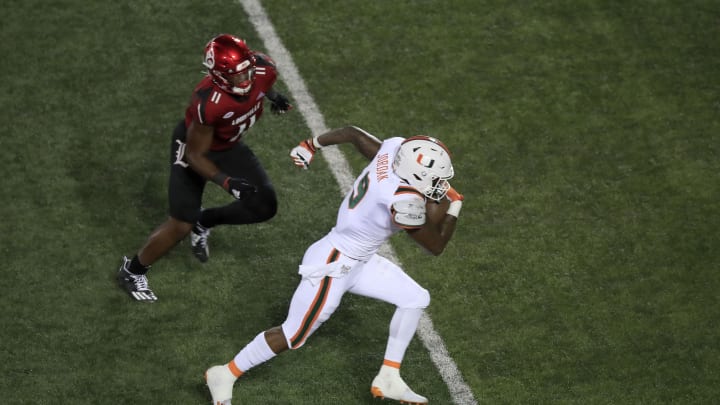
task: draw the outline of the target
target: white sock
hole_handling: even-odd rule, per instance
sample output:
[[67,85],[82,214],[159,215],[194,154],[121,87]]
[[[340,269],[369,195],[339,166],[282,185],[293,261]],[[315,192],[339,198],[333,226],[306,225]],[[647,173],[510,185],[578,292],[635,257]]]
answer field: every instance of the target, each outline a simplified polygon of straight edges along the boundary
[[242,372],[246,372],[252,368],[269,360],[276,356],[269,346],[265,337],[265,332],[261,332],[236,355],[234,359],[235,364]]
[[399,377],[399,368],[393,367],[395,366],[390,366],[383,364],[380,369],[379,374],[380,375],[386,378],[391,377]]
[[405,352],[411,341],[415,333],[424,309],[417,308],[405,309],[401,308],[397,308],[390,323],[390,331],[384,359],[398,363],[402,363]]

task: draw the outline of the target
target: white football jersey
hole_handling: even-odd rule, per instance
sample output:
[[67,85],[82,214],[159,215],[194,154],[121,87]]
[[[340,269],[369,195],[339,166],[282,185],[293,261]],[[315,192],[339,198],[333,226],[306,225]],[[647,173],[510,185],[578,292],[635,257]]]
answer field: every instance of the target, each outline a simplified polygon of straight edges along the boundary
[[404,229],[420,228],[425,223],[425,196],[418,190],[410,186],[393,172],[392,164],[399,147],[405,138],[396,137],[385,140],[374,158],[355,180],[352,188],[345,197],[338,211],[337,222],[329,234],[330,241],[335,248],[349,257],[360,260],[368,260],[394,233]]

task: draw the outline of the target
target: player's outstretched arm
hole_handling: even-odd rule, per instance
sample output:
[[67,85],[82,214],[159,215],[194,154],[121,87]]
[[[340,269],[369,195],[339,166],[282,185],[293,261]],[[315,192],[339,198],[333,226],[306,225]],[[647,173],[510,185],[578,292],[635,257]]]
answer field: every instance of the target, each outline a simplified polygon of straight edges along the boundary
[[359,152],[369,160],[373,159],[379,150],[382,143],[377,137],[356,126],[348,126],[346,127],[332,130],[318,136],[317,143],[321,146],[338,145],[336,144],[352,143]]
[[358,151],[369,160],[372,160],[380,148],[382,143],[378,138],[359,128],[354,126],[349,126],[341,128],[334,129],[317,136],[304,140],[290,152],[290,155],[296,165],[306,169],[310,164],[317,150],[325,146],[336,145],[347,143],[353,144]]

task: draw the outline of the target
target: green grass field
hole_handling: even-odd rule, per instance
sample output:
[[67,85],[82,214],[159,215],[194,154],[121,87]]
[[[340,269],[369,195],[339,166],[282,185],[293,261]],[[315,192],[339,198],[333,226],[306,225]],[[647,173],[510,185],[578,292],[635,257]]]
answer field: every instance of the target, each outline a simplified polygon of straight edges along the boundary
[[[386,1],[272,0],[263,4],[331,128],[355,123],[382,138],[423,133],[438,136],[455,152],[455,186],[466,198],[456,236],[442,257],[429,257],[403,235],[392,241],[405,270],[432,293],[428,312],[479,404],[713,404],[720,401],[720,12],[718,1]],[[134,253],[166,215],[167,156],[170,134],[201,74],[203,44],[216,33],[229,32],[245,37],[253,49],[265,49],[239,3],[231,1],[5,1],[1,5],[0,112],[4,126],[0,138],[3,281],[0,285],[0,401],[4,404],[202,404],[211,401],[201,375],[209,365],[225,362],[260,331],[281,323],[298,278],[297,265],[306,247],[332,227],[340,192],[324,159],[318,159],[309,171],[296,170],[286,153],[309,132],[299,112],[279,118],[267,113],[246,139],[265,164],[278,189],[281,210],[272,221],[254,226],[218,228],[211,237],[211,262],[202,266],[191,257],[187,239],[154,266],[148,277],[160,300],[154,305],[135,304],[113,284],[121,255]],[[369,385],[382,360],[392,307],[360,297],[347,296],[341,309],[301,348],[253,370],[235,385],[239,404],[370,404]],[[452,404],[451,396],[420,340],[414,339],[406,357],[402,374],[410,386],[436,404]],[[206,205],[225,203],[227,195],[212,187]],[[355,171],[364,162],[344,148]]]

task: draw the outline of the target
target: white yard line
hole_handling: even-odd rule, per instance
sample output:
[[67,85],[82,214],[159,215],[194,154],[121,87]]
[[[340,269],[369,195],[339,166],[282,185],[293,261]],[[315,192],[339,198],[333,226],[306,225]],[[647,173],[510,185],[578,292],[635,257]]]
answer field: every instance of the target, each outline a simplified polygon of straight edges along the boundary
[[[245,10],[263,42],[268,53],[277,63],[280,76],[287,86],[291,94],[296,108],[301,113],[313,135],[318,135],[328,130],[324,118],[300,75],[291,55],[282,43],[264,9],[258,0],[238,0]],[[465,382],[453,359],[451,358],[441,337],[434,328],[432,321],[426,313],[421,318],[417,334],[430,354],[432,360],[446,384],[455,404],[460,405],[476,405],[477,403],[470,388]],[[351,168],[339,148],[333,146],[320,149],[338,183],[340,194],[344,195],[346,191],[350,189],[354,179]],[[381,250],[381,254],[396,263],[400,264],[394,251],[389,244],[385,244]]]

